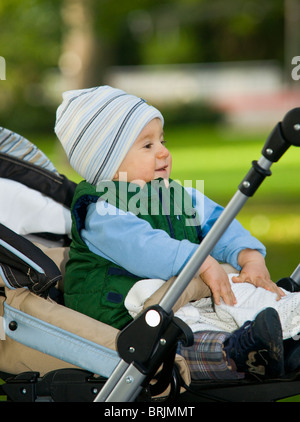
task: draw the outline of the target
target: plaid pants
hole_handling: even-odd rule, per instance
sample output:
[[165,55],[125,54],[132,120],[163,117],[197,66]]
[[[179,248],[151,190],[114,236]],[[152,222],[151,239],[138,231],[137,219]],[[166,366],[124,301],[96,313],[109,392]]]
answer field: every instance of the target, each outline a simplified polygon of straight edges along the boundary
[[213,331],[202,331],[200,332],[194,333],[194,344],[189,347],[185,347],[179,344],[178,353],[184,357],[189,367],[191,374],[191,378],[194,380],[225,380],[240,379],[244,377],[244,374],[236,371],[234,361],[229,362],[223,351],[223,343],[230,335],[230,333]]

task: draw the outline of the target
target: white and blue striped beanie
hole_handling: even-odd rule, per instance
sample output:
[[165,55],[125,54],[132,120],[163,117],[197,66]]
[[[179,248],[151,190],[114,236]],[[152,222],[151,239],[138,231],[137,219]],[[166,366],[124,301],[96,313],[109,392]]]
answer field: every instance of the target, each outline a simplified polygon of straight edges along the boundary
[[97,185],[102,180],[112,180],[126,155],[144,127],[154,118],[160,118],[163,124],[163,117],[159,111],[144,100],[121,90],[107,86],[101,86],[87,89],[67,91],[63,95],[63,101],[57,109],[55,131],[69,159],[71,165],[85,180],[93,185]]

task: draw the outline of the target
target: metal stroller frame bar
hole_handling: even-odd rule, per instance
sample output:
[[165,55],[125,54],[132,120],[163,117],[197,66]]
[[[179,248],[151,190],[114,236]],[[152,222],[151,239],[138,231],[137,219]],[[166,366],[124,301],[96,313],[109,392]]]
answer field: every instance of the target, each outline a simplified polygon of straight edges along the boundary
[[[240,184],[237,191],[221,215],[189,261],[158,305],[147,309],[121,332],[117,340],[118,351],[122,359],[95,399],[95,402],[133,402],[147,381],[154,375],[162,361],[170,360],[170,352],[176,348],[177,341],[181,336],[187,345],[191,344],[191,334],[188,327],[180,323],[173,317],[172,308],[189,283],[198,269],[210,253],[220,238],[247,201],[256,191],[265,178],[271,175],[270,166],[277,161],[291,145],[300,146],[300,108],[296,108],[289,111],[281,122],[276,125],[267,140],[262,150],[262,155],[260,159],[252,162],[252,167]],[[300,284],[300,264],[292,275],[296,284]]]

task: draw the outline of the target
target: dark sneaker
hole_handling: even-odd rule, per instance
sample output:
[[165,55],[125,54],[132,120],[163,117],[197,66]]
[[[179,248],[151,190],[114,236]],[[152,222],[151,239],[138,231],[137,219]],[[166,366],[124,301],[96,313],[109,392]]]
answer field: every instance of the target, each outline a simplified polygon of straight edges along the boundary
[[228,357],[235,362],[238,372],[244,372],[256,374],[270,378],[278,377],[284,375],[284,357],[282,331],[281,325],[277,311],[272,308],[267,308],[258,314],[254,321],[248,321],[240,328],[234,332],[224,343],[224,349]]

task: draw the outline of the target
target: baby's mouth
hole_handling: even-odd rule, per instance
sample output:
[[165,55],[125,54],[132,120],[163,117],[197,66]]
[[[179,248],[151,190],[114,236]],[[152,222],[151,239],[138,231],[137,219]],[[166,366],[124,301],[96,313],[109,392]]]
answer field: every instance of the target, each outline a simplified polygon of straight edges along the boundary
[[164,165],[166,166],[163,166],[155,170],[157,172],[166,171],[168,167],[168,165]]

